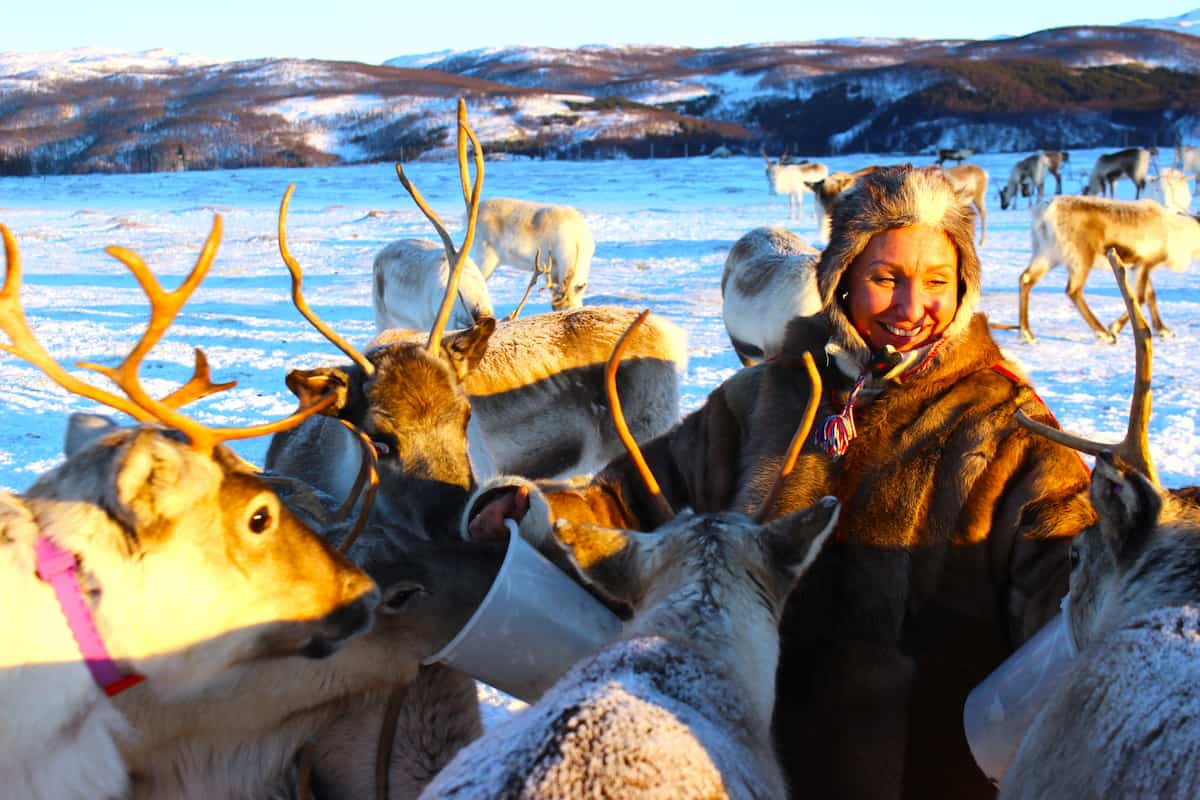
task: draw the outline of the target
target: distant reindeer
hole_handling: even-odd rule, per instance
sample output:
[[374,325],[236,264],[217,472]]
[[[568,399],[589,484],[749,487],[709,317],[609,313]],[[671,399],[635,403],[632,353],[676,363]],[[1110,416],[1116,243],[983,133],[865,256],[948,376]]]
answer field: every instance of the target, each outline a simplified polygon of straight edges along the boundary
[[939,149],[936,164],[941,167],[946,161],[953,161],[958,164],[974,155],[975,151],[969,148],[957,148],[953,149]]
[[1157,149],[1128,148],[1116,152],[1103,154],[1098,157],[1082,194],[1115,197],[1115,184],[1122,177],[1127,177],[1135,184],[1135,199],[1139,198],[1145,187],[1151,157],[1157,154]]
[[1188,214],[1192,199],[1192,192],[1187,182],[1193,179],[1196,175],[1187,175],[1182,170],[1171,167],[1161,169],[1159,175],[1148,176],[1147,198],[1159,202],[1166,208],[1177,213]]
[[1061,174],[1062,165],[1069,161],[1069,153],[1062,151],[1040,151],[1018,161],[1012,168],[1006,185],[1000,191],[1001,208],[1006,211],[1011,204],[1015,209],[1017,197],[1029,197],[1031,206],[1042,202],[1044,194],[1044,180],[1047,173],[1052,174],[1056,181],[1055,195],[1061,194],[1062,185]]
[[787,195],[789,203],[789,219],[799,219],[802,206],[803,193],[812,192],[809,184],[825,179],[828,175],[828,167],[818,162],[806,161],[789,163],[786,148],[776,163],[770,159],[764,147],[762,154],[765,162],[766,175],[769,192],[774,195]]
[[1108,251],[1134,330],[1136,366],[1128,429],[1121,444],[1105,445],[1029,423],[1054,441],[1096,455],[1091,485],[1091,502],[1100,520],[1072,543],[1069,627],[1079,651],[1069,664],[1059,686],[1034,719],[1002,781],[1000,796],[1005,800],[1059,797],[1100,798],[1104,797],[1191,798],[1200,782],[1200,704],[1196,692],[1200,669],[1200,508],[1161,489],[1149,451],[1147,429],[1150,416],[1151,338],[1115,251]]
[[1200,147],[1192,146],[1185,146],[1181,144],[1175,148],[1175,159],[1174,166],[1185,173],[1189,173],[1193,177],[1200,172]]
[[808,186],[814,195],[819,235],[822,240],[827,240],[829,235],[829,226],[833,208],[833,204],[837,196],[852,186],[859,177],[879,169],[879,165],[873,165],[856,170],[852,173],[838,172],[831,173],[820,181],[810,182]]
[[197,349],[195,373],[187,383],[164,398],[151,397],[137,375],[144,358],[160,340],[211,266],[223,228],[219,214],[196,264],[176,291],[165,292],[139,256],[120,247],[107,250],[133,272],[152,305],[147,330],[117,367],[81,365],[106,375],[125,396],[116,395],[71,376],[44,350],[29,327],[20,304],[21,271],[16,241],[2,225],[7,270],[0,294],[0,326],[10,343],[0,348],[28,361],[68,391],[128,414],[143,424],[96,438],[39,479],[23,496],[0,493],[0,536],[6,556],[0,564],[0,600],[5,610],[0,685],[5,720],[0,729],[0,783],[9,797],[58,798],[122,797],[130,790],[126,768],[116,745],[130,730],[111,698],[129,689],[180,698],[195,695],[227,679],[238,668],[295,655],[323,658],[368,626],[380,596],[372,580],[316,537],[223,442],[283,430],[329,404],[327,397],[281,421],[242,429],[205,427],[178,409],[234,385],[212,383],[203,353]]
[[732,345],[744,366],[775,357],[780,351],[788,321],[797,316],[809,316],[820,310],[821,302],[815,271],[819,251],[809,245],[799,236],[779,227],[759,227],[737,239],[726,258],[721,281],[723,320]]
[[1028,320],[1029,297],[1033,286],[1055,265],[1064,264],[1068,270],[1066,293],[1101,341],[1113,342],[1129,316],[1123,316],[1107,328],[1100,323],[1084,299],[1083,290],[1094,263],[1108,248],[1114,248],[1138,273],[1136,288],[1138,302],[1148,305],[1156,336],[1172,335],[1160,318],[1149,272],[1163,264],[1176,271],[1184,271],[1200,254],[1200,220],[1170,211],[1152,200],[1124,201],[1089,197],[1061,196],[1038,208],[1033,219],[1031,260],[1019,280],[1019,328],[1021,337],[1028,342],[1035,341]]
[[[773,747],[770,730],[779,647],[778,626],[785,599],[816,558],[837,522],[839,504],[828,496],[811,507],[769,522],[732,512],[676,516],[651,534],[543,518],[531,510],[521,522],[521,534],[542,550],[552,548],[565,555],[578,579],[613,603],[635,609],[618,639],[568,672],[537,703],[464,748],[421,794],[422,800],[511,796],[539,800],[574,797],[665,798],[784,798],[788,793]],[[810,404],[793,444],[806,440],[820,395],[820,381],[810,355],[805,363],[814,381]],[[663,501],[662,515],[672,514]]]
[[580,307],[588,284],[595,243],[588,225],[578,210],[569,206],[546,204],[511,198],[496,197],[483,201],[478,208],[478,233],[472,252],[484,279],[489,278],[500,263],[521,267],[536,266],[539,254],[549,262],[548,286],[551,292],[551,306],[555,311]]

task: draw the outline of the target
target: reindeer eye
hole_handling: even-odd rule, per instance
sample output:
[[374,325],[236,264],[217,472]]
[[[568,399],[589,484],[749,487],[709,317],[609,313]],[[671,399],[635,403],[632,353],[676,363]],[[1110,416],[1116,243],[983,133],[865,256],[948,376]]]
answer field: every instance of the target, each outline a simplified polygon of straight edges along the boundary
[[1078,547],[1072,545],[1069,550],[1069,560],[1071,569],[1073,570],[1077,568],[1081,559],[1080,553]]
[[261,533],[268,529],[271,523],[271,514],[269,508],[265,505],[258,508],[251,516],[249,520],[249,527],[252,532],[257,533]]

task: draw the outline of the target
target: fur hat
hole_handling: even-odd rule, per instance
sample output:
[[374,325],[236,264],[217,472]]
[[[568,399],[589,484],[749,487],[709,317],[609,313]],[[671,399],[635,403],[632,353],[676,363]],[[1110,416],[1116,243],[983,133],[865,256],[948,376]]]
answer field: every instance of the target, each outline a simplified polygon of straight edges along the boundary
[[842,284],[851,263],[866,247],[872,236],[884,230],[921,224],[938,228],[947,234],[958,254],[959,304],[954,318],[942,335],[942,339],[950,339],[965,330],[979,302],[981,287],[980,263],[974,245],[974,215],[969,198],[960,194],[939,167],[917,168],[907,164],[880,168],[859,178],[855,184],[836,198],[833,208],[829,240],[818,262],[817,273],[823,311],[833,327],[830,351],[842,360],[847,357],[857,365],[855,372],[869,362],[872,351],[850,321],[838,296],[844,291]]

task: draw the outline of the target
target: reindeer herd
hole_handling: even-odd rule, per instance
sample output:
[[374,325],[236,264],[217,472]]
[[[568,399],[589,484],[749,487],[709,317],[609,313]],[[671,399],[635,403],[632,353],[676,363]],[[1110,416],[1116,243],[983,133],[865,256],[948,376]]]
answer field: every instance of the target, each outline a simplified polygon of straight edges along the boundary
[[[132,426],[95,414],[71,416],[63,460],[20,494],[0,492],[5,614],[0,651],[0,787],[13,798],[672,797],[784,798],[788,793],[770,739],[778,623],[784,601],[829,539],[840,509],[832,497],[780,520],[666,510],[656,536],[526,518],[521,533],[597,595],[632,612],[617,640],[577,666],[535,704],[485,733],[474,680],[446,665],[425,663],[465,626],[505,559],[504,543],[467,541],[460,531],[467,498],[492,474],[559,479],[593,471],[631,445],[663,433],[679,420],[680,377],[689,358],[683,330],[663,317],[616,306],[582,305],[596,245],[583,214],[568,206],[483,195],[484,158],[460,101],[457,151],[466,231],[457,242],[399,165],[396,175],[439,239],[394,240],[377,252],[371,272],[375,337],[360,351],[311,310],[303,294],[304,268],[287,243],[289,186],[278,211],[278,248],[297,312],[346,358],[338,365],[295,365],[280,376],[300,407],[284,419],[243,428],[209,427],[183,409],[232,387],[215,381],[199,346],[191,379],[172,392],[152,391],[138,373],[216,261],[224,229],[220,215],[180,288],[167,292],[139,254],[116,246],[107,251],[133,274],[150,305],[149,324],[117,366],[77,365],[110,381],[117,393],[78,378],[52,358],[23,312],[19,241],[2,224],[6,271],[0,294],[0,349],[31,364],[68,392],[133,418]],[[1111,342],[1128,321],[1137,343],[1136,387],[1127,440],[1114,448],[1044,432],[1096,456],[1091,499],[1099,520],[1072,549],[1071,624],[1082,651],[1024,741],[1001,788],[1003,796],[1191,796],[1199,763],[1192,697],[1200,627],[1200,511],[1187,493],[1162,489],[1146,449],[1152,336],[1139,307],[1148,306],[1155,336],[1167,336],[1149,274],[1161,264],[1181,271],[1200,255],[1200,222],[1187,214],[1195,161],[1147,175],[1150,151],[1131,149],[1098,159],[1080,196],[1060,195],[1066,152],[1040,151],[1018,162],[999,193],[1002,209],[1030,197],[1034,253],[1020,281],[1020,336],[1033,342],[1027,310],[1033,285],[1058,263],[1069,270],[1067,293],[1099,337]],[[728,250],[720,285],[725,332],[743,365],[775,357],[788,319],[818,313],[817,249],[785,227],[763,226],[747,232]],[[870,166],[849,174],[764,153],[769,191],[789,197],[789,218],[810,193],[819,220]],[[1107,327],[1096,318],[1081,292],[1095,260],[1114,262],[1128,313]],[[498,319],[486,283],[500,263],[530,272],[524,299],[506,318]],[[945,170],[978,213],[985,238],[988,173],[976,165],[960,163]],[[262,467],[239,458],[225,442],[270,435]],[[521,309],[540,281],[550,295],[550,312],[521,318]],[[1158,199],[1123,201],[1106,196],[1121,176]],[[939,150],[938,162],[970,160],[973,150]],[[1045,174],[1056,177],[1056,198],[1042,204]],[[811,412],[794,440],[806,440]],[[1130,290],[1121,263],[1137,274]]]

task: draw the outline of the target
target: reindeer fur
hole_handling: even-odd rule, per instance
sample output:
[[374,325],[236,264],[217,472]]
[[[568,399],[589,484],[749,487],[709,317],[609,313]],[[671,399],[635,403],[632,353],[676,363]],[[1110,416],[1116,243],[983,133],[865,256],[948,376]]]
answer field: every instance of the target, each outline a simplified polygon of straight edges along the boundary
[[[377,333],[393,327],[428,331],[432,328],[444,296],[451,269],[444,246],[440,243],[419,239],[403,239],[388,244],[376,256],[373,263],[373,284],[372,299]],[[492,303],[483,276],[475,262],[468,257],[463,267],[458,288],[458,300],[452,309],[448,327],[454,329],[471,327],[481,317],[494,315]]]

